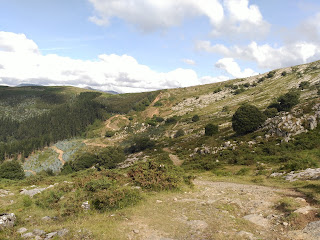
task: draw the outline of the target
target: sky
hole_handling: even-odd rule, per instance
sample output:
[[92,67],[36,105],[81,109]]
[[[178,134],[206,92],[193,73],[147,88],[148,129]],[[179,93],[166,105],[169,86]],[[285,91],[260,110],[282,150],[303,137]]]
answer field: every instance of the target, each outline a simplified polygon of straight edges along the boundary
[[0,0],[0,85],[14,86],[23,83],[28,83],[52,86],[57,85],[68,85],[114,91],[121,93],[149,91],[160,89],[177,88],[223,81],[230,79],[248,77],[276,69],[320,60],[320,1],[314,0],[132,0]]

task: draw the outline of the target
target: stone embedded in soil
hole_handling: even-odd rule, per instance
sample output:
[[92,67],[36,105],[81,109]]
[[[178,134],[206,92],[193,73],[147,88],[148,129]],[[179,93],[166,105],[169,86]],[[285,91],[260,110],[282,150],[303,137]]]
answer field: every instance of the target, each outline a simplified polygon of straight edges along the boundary
[[259,215],[255,214],[249,214],[251,215],[247,215],[243,217],[245,219],[255,224],[263,227],[267,227],[269,224],[269,223],[268,219],[265,218]]

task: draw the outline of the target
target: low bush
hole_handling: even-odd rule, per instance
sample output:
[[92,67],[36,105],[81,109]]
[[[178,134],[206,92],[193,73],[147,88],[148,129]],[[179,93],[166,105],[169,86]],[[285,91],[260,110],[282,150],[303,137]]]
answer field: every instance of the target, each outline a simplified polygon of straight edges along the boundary
[[174,138],[178,138],[185,135],[185,133],[183,129],[180,129],[175,133]]
[[128,206],[132,206],[139,202],[142,198],[139,190],[124,186],[125,187],[113,186],[113,187],[99,191],[93,194],[92,204],[94,208],[101,211],[115,209],[121,209]]
[[280,96],[277,100],[277,102],[273,103],[268,106],[268,108],[275,108],[279,111],[290,111],[292,108],[293,107],[299,103],[299,101],[300,93],[296,91],[292,91]]
[[128,153],[133,153],[142,151],[148,149],[152,149],[155,145],[155,141],[150,139],[150,137],[142,135],[138,136],[136,136],[129,140],[129,144],[131,145],[124,150]]
[[194,115],[192,118],[193,123],[194,122],[198,122],[200,119],[201,118],[197,115]]
[[115,132],[111,130],[107,130],[105,134],[105,137],[110,138],[114,136],[115,134]]
[[140,163],[132,167],[128,172],[129,177],[133,180],[133,182],[137,184],[143,188],[149,190],[154,190],[158,191],[163,190],[169,190],[178,189],[182,183],[187,182],[189,178],[188,177],[181,168],[175,166],[171,164],[161,164],[156,161],[150,160],[144,163]]
[[310,84],[311,83],[307,81],[303,81],[299,84],[299,88],[302,90],[309,88]]
[[174,117],[167,118],[165,122],[167,124],[173,124],[177,123],[178,119],[178,117],[176,116],[172,116]]

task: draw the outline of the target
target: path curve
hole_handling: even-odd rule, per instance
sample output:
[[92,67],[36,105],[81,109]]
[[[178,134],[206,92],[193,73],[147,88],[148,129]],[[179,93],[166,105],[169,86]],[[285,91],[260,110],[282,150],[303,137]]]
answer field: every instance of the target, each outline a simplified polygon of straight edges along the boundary
[[65,163],[64,159],[63,161],[63,156],[64,152],[60,149],[59,149],[55,146],[50,147],[59,154],[58,158],[62,164],[63,166]]
[[163,149],[163,150],[168,153],[169,153],[169,157],[175,166],[180,166],[182,165],[184,161],[180,159],[177,155],[172,154],[172,151],[170,149],[166,148]]
[[34,171],[32,170],[24,170],[24,172],[29,172],[33,174],[34,175],[38,174]]

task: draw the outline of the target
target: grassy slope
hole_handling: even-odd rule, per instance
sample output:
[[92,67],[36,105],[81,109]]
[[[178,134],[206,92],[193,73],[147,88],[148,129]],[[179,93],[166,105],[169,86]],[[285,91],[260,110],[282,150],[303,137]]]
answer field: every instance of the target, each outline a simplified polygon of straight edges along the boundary
[[[153,112],[158,109],[157,114],[165,118],[174,115],[182,115],[177,125],[166,126],[166,131],[172,133],[182,127],[186,132],[190,130],[196,130],[179,139],[173,140],[163,136],[159,140],[160,144],[169,145],[176,153],[183,158],[190,154],[183,149],[193,148],[202,144],[217,144],[217,139],[221,137],[211,138],[196,137],[195,133],[200,132],[205,124],[212,122],[219,125],[223,129],[220,134],[225,136],[232,133],[229,124],[233,113],[242,103],[249,102],[257,106],[262,110],[273,100],[293,87],[298,87],[300,82],[307,80],[312,83],[319,82],[320,62],[298,66],[293,73],[291,68],[284,69],[288,73],[285,77],[281,76],[283,69],[277,70],[274,78],[269,78],[253,87],[238,95],[234,95],[231,89],[224,86],[228,84],[240,84],[257,82],[265,74],[245,79],[238,79],[225,82],[178,89],[162,90],[160,100],[163,106],[157,107],[152,106],[141,112],[129,112],[125,117],[134,116],[130,124],[140,124],[145,122],[145,117],[150,115],[151,107]],[[45,210],[37,208],[33,202],[30,207],[26,207],[22,196],[18,195],[18,191],[21,187],[32,185],[34,182],[11,182],[2,181],[0,187],[13,191],[17,195],[4,199],[0,199],[1,211],[7,211],[18,212],[20,222],[18,226],[25,226],[31,229],[35,226],[48,231],[66,227],[75,232],[79,229],[88,229],[101,239],[125,239],[126,234],[133,230],[127,224],[126,219],[134,216],[146,214],[147,211],[160,210],[154,203],[158,199],[173,198],[179,195],[175,192],[155,193],[147,194],[144,201],[135,207],[117,211],[109,211],[105,213],[93,212],[64,219],[63,222],[46,223],[40,220],[45,215],[53,216],[57,214],[56,210]],[[305,193],[314,199],[320,200],[318,189],[320,181],[313,181],[312,184],[302,181],[291,183],[286,182],[280,179],[270,179],[266,175],[256,176],[256,166],[245,167],[250,170],[243,176],[237,174],[244,166],[225,166],[220,173],[196,171],[195,175],[214,181],[231,181],[231,182],[262,185],[290,189],[295,189]],[[127,133],[121,128],[118,133],[124,134],[122,138],[118,136],[108,139],[100,136],[99,132],[104,131],[106,123],[97,123],[87,134],[91,143],[106,144],[118,142],[125,138]],[[74,180],[71,176],[59,176],[57,177],[46,177],[35,184],[46,186],[52,183]],[[67,96],[71,96],[87,90],[70,87],[52,88]],[[302,95],[301,99],[303,103],[315,98],[316,94],[315,90],[306,90]],[[124,127],[124,123],[128,122],[121,118],[112,119],[112,126]],[[200,115],[200,121],[192,124],[189,119],[195,114]],[[57,157],[57,153],[48,150],[45,154],[46,158]],[[29,223],[23,220],[31,214],[34,221]],[[276,168],[277,164],[267,164],[267,168]],[[216,88],[223,88],[220,93],[213,93]],[[98,148],[94,146],[87,146],[87,150],[92,150]],[[228,106],[228,112],[222,112],[223,106]],[[173,227],[165,224],[163,226],[169,231]],[[162,223],[155,220],[152,224],[158,226]],[[171,206],[167,206],[169,212],[176,209]],[[298,77],[298,72],[304,73],[302,77]],[[85,138],[77,140],[82,144]],[[10,205],[10,200],[15,200],[14,204]],[[14,233],[10,233],[13,237],[19,237]],[[114,213],[116,217],[109,217]],[[103,97],[109,97],[106,93]],[[92,226],[92,222],[98,223]],[[151,155],[152,151],[146,154]],[[185,108],[189,109],[186,113]],[[175,107],[181,106],[181,109]]]

